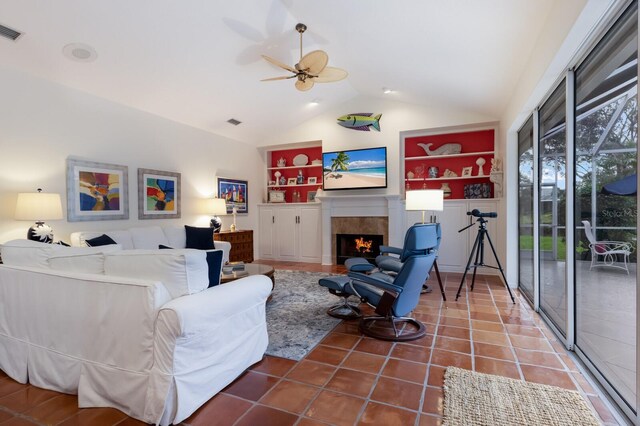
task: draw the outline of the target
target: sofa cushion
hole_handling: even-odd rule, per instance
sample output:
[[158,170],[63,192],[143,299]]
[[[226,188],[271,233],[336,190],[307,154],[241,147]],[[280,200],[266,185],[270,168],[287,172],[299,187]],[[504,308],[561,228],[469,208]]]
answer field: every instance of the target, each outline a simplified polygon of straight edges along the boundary
[[135,249],[106,254],[104,263],[105,275],[155,280],[163,283],[173,298],[200,292],[208,287],[208,268],[206,260],[206,253],[203,251],[183,249],[169,250],[139,250]]
[[[209,283],[208,287],[219,285],[221,277],[222,271],[222,267],[224,252],[218,249],[214,249],[212,250],[205,250],[208,268],[209,274],[208,272]],[[167,249],[174,249],[173,247],[167,246],[161,244],[158,248],[162,250]]]
[[168,245],[169,243],[161,227],[157,226],[153,226],[149,227],[139,227],[129,229],[133,243],[135,249],[156,249],[161,244]]
[[105,234],[101,235],[101,236],[85,240],[86,245],[90,247],[96,247],[109,245],[113,245],[118,244],[112,238]]
[[76,248],[68,248],[58,251],[49,258],[48,262],[51,269],[63,271],[74,272],[97,274],[104,274],[104,254],[122,250],[121,247],[122,246],[115,244],[98,247]]
[[214,229],[209,227],[203,228],[189,226],[185,224],[186,242],[186,248],[190,248],[194,249],[205,250],[214,249],[213,233]]
[[186,248],[186,232],[184,226],[166,226],[162,228],[162,229],[168,241],[168,246],[175,248]]
[[0,253],[3,263],[12,266],[20,266],[49,269],[48,259],[55,253],[65,249],[63,246],[22,239],[7,241],[0,248]]

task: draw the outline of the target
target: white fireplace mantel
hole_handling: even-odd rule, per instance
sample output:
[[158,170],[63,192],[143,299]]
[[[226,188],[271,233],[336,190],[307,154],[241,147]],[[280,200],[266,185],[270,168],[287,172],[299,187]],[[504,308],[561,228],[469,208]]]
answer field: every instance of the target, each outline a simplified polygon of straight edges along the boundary
[[331,228],[331,217],[373,217],[377,216],[388,217],[389,229],[388,228],[389,246],[401,246],[403,241],[403,216],[404,212],[399,195],[328,195],[326,192],[316,197],[321,201],[322,217],[322,265],[332,265]]

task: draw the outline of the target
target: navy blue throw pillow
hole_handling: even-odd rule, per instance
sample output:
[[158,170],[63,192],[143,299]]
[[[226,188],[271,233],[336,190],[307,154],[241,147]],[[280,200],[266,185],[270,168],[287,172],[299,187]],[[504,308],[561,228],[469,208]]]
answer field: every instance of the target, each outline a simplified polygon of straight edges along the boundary
[[209,271],[209,287],[215,286],[220,284],[221,270],[222,266],[223,254],[223,250],[215,250],[206,252]]
[[117,244],[112,238],[105,234],[102,235],[91,239],[85,240],[86,244],[90,247],[95,247],[108,245]]
[[207,227],[206,228],[192,227],[185,224],[186,240],[186,248],[198,249],[201,250],[207,250],[214,249],[213,228]]

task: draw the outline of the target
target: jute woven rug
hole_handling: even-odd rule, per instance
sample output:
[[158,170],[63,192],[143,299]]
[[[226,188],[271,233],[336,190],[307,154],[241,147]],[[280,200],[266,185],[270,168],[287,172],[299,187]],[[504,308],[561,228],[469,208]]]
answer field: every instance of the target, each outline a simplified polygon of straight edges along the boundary
[[564,426],[601,425],[579,393],[575,391],[487,374],[478,373],[454,367],[450,367],[446,369],[444,392],[445,397],[443,426],[472,426],[479,425],[494,426],[535,425]]

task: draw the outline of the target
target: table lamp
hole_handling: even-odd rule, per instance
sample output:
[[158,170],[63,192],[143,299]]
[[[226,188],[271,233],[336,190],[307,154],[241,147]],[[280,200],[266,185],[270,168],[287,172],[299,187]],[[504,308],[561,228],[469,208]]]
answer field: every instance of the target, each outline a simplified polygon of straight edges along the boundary
[[423,190],[414,190],[406,192],[406,211],[422,211],[422,223],[425,224],[425,210],[436,211],[443,211],[444,207],[443,201],[444,197],[443,190],[436,189],[436,190],[427,189]]
[[53,231],[51,227],[45,224],[44,220],[59,220],[63,219],[63,215],[60,195],[56,193],[45,193],[39,188],[36,193],[19,193],[16,206],[15,217],[16,220],[31,220],[36,221],[34,225],[29,228],[27,236],[29,240],[37,241],[47,243],[53,243]]
[[214,229],[214,233],[220,233],[222,226],[222,222],[219,215],[223,215],[227,214],[226,205],[226,201],[221,198],[212,198],[207,201],[207,214],[211,215],[213,216],[210,222],[210,227]]

